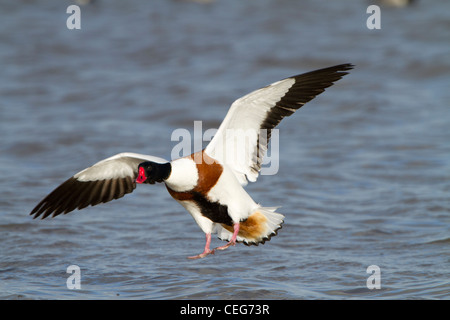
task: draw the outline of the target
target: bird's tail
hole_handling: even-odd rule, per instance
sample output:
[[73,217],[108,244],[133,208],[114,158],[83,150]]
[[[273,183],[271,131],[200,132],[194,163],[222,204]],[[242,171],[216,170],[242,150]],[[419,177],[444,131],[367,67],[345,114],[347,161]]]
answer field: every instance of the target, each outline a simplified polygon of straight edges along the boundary
[[[264,244],[265,241],[269,241],[271,237],[276,235],[278,230],[282,227],[284,216],[274,211],[278,208],[259,207],[245,220],[240,222],[239,232],[236,240],[245,244],[246,245],[257,245],[261,243]],[[233,232],[233,227],[224,224],[220,224],[217,231],[219,239],[227,241],[231,239]]]

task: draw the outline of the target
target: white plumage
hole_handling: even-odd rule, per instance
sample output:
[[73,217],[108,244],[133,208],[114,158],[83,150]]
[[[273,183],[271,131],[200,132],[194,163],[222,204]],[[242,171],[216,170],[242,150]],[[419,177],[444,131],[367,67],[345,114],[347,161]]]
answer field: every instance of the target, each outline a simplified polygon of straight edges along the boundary
[[[267,149],[268,139],[259,141],[258,147],[258,139],[261,134],[268,134],[262,126],[269,112],[281,98],[285,95],[295,82],[295,78],[289,78],[284,80],[278,81],[270,85],[250,93],[236,100],[231,106],[226,116],[214,137],[205,149],[205,152],[210,156],[218,160],[222,163],[226,163],[235,173],[238,180],[242,185],[246,185],[248,181],[255,182],[259,174],[260,165],[259,167],[256,154],[260,146],[262,157]],[[243,144],[247,144],[247,148],[238,148]]]
[[121,153],[100,161],[92,166],[81,171],[74,175],[76,179],[83,182],[110,179],[130,177],[134,177],[137,165],[145,161],[152,161],[158,163],[164,163],[169,162],[163,158],[135,153],[125,152],[126,153]]

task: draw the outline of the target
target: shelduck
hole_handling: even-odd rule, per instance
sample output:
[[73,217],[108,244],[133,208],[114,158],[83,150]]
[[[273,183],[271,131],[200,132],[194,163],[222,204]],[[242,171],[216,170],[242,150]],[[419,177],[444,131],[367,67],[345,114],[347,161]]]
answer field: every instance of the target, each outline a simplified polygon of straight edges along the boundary
[[[290,77],[250,93],[236,100],[232,105],[214,137],[205,149],[185,157],[170,161],[158,157],[128,152],[118,154],[103,160],[77,173],[64,182],[42,200],[30,213],[35,218],[55,217],[62,213],[66,214],[76,209],[81,209],[120,198],[134,190],[137,184],[164,183],[170,195],[190,213],[206,236],[206,243],[202,253],[188,258],[202,258],[219,250],[223,250],[240,242],[246,245],[257,245],[269,240],[276,235],[284,221],[284,216],[276,212],[276,208],[262,206],[253,200],[244,188],[248,182],[255,182],[260,172],[262,161],[267,149],[271,130],[275,128],[283,118],[291,115],[297,110],[344,76],[353,68],[353,64],[342,64]],[[237,137],[232,133],[239,130],[254,133],[247,136],[244,144],[228,143]],[[214,249],[210,248],[212,234],[217,234],[218,238],[228,242]],[[260,135],[264,129],[266,135]]]

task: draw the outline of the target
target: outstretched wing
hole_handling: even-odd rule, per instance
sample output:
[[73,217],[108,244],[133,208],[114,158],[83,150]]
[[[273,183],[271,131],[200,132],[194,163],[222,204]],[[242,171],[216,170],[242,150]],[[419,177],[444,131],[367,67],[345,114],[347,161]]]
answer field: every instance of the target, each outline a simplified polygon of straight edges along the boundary
[[42,220],[53,213],[52,218],[62,213],[66,214],[76,209],[82,209],[90,205],[95,205],[123,197],[125,194],[130,193],[136,188],[136,184],[135,180],[138,173],[138,165],[143,162],[147,161],[151,161],[159,163],[166,163],[167,161],[161,158],[145,155],[133,153],[120,153],[97,163],[90,167],[79,172],[64,182],[48,195],[29,213],[36,218],[42,215]]
[[321,93],[328,87],[348,73],[344,72],[353,68],[352,64],[343,64],[287,78],[250,93],[240,98],[233,103],[214,137],[205,149],[206,153],[211,157],[229,166],[235,174],[241,184],[246,185],[248,181],[253,182],[257,180],[263,159],[266,153],[272,129],[276,127],[284,117],[289,116],[305,104]]

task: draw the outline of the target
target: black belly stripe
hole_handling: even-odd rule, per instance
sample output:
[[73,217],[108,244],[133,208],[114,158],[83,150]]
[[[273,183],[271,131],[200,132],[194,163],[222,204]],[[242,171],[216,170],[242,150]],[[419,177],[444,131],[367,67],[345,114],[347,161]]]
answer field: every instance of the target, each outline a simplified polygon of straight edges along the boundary
[[228,207],[217,202],[212,202],[206,198],[199,192],[192,192],[192,200],[196,203],[199,208],[202,215],[207,218],[216,223],[219,223],[231,226],[233,226],[233,222],[231,218],[228,213]]

